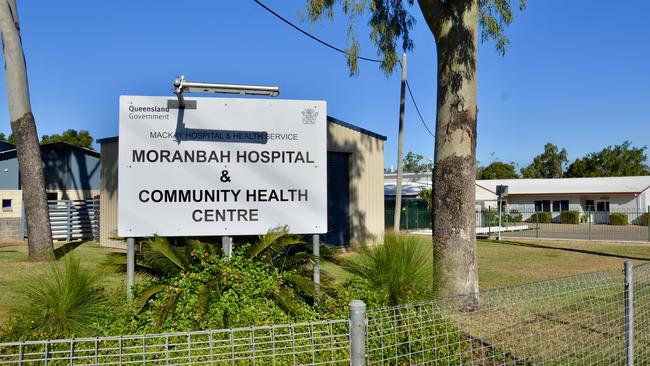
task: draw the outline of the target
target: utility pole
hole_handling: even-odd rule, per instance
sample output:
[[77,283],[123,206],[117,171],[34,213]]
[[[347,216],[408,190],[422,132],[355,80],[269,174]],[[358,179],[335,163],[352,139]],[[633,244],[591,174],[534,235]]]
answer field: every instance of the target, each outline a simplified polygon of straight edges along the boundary
[[37,130],[30,102],[25,60],[20,35],[20,30],[15,0],[0,0],[0,31],[3,44],[3,55],[5,68],[9,111],[11,128],[15,141],[26,222],[28,233],[28,260],[33,261],[51,261],[55,260],[49,216],[49,211],[46,197],[45,182]]
[[405,108],[406,70],[406,64],[407,60],[404,52],[401,60],[402,72],[400,99],[399,125],[398,138],[398,150],[397,165],[396,190],[394,220],[394,229],[397,233],[400,229],[401,205],[401,191],[402,185],[403,163],[403,132]]

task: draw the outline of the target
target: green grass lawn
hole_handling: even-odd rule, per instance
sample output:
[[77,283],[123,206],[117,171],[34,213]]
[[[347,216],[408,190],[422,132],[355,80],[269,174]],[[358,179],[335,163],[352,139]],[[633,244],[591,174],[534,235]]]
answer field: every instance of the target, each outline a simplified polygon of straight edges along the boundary
[[[492,241],[478,241],[479,280],[482,289],[509,286],[556,277],[609,269],[622,269],[624,259],[631,259],[638,263],[650,260],[650,243],[628,244],[607,244],[591,242],[542,242],[530,240],[504,240],[500,242]],[[27,247],[22,245],[0,247],[0,324],[5,323],[7,316],[7,307],[16,299],[25,278],[37,270],[45,269],[51,264],[43,263],[32,263],[27,261]],[[87,242],[74,249],[73,254],[80,258],[83,266],[101,273],[105,286],[114,301],[124,301],[125,283],[124,275],[113,273],[100,266],[110,251],[94,242]],[[349,274],[339,267],[329,263],[323,263],[322,270],[330,274],[338,281],[344,280]],[[421,245],[430,245],[430,239],[422,236]],[[343,254],[348,258],[355,258],[355,252]]]
[[[622,269],[624,260],[630,259],[637,263],[650,261],[650,243],[628,244],[607,244],[595,242],[542,242],[530,240],[512,240],[492,241],[478,240],[478,262],[480,287],[484,289],[516,285],[550,278],[603,270]],[[349,275],[341,268],[329,263],[324,263],[322,269],[338,280],[343,280]],[[422,237],[422,245],[431,245],[429,237]],[[355,253],[346,253],[345,257],[354,258]]]
[[[35,263],[27,261],[27,245],[4,246],[0,247],[0,294],[0,325],[7,320],[7,309],[19,296],[20,290],[26,279],[38,272],[47,270],[51,263]],[[122,301],[125,297],[125,276],[107,270],[100,265],[104,261],[110,250],[102,247],[97,242],[85,242],[71,252],[81,260],[81,265],[101,274],[105,289],[109,292],[110,298],[116,301]],[[63,248],[60,243],[55,248]]]

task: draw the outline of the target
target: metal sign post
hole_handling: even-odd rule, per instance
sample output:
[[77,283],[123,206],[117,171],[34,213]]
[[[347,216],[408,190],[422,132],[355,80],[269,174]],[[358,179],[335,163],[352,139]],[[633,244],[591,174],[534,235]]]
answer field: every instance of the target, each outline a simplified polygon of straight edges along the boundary
[[497,185],[496,187],[496,191],[498,198],[498,223],[497,236],[497,240],[501,240],[502,224],[502,212],[503,200],[502,202],[503,197],[507,196],[508,192],[508,186],[506,185]]
[[135,242],[134,238],[127,238],[127,302],[130,302],[133,298],[133,293],[132,291],[134,283],[135,265]]
[[316,301],[319,301],[320,297],[320,242],[318,233],[312,236],[312,246],[314,259],[313,278],[314,285],[316,296]]

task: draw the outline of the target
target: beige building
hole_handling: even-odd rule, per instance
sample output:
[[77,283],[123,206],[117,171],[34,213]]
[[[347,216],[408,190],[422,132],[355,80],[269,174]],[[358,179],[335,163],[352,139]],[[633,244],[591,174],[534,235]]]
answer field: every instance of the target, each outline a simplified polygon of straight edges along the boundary
[[[328,185],[328,233],[320,238],[328,244],[335,246],[352,246],[363,243],[370,243],[382,240],[384,231],[384,190],[383,179],[384,157],[384,143],[386,137],[328,116]],[[105,246],[117,248],[125,248],[125,243],[116,237],[117,231],[118,147],[118,137],[97,140],[101,146],[100,243]]]

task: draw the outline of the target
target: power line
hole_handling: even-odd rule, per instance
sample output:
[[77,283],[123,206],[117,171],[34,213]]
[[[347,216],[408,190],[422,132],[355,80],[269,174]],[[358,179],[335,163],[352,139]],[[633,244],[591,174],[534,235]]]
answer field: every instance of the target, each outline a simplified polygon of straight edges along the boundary
[[435,138],[435,135],[434,135],[426,124],[416,102],[414,97],[409,83],[407,79],[406,84],[408,91],[413,103],[421,122],[427,131],[431,136]]
[[[267,6],[258,0],[252,0],[276,17],[295,29],[312,39],[320,43],[325,46],[337,51],[346,55],[351,56],[348,52],[335,46],[320,39],[312,35],[306,31],[299,27],[294,24],[271,9]],[[381,60],[364,57],[358,56],[358,60],[359,59],[371,62],[379,63],[383,62]]]
[[[252,0],[273,15],[288,25],[315,41],[329,48],[339,52],[348,56],[352,56],[348,52],[329,43],[318,38],[299,27],[280,15],[258,0]],[[409,95],[415,107],[417,113],[421,122],[427,131],[431,136],[435,138],[435,135],[431,131],[427,125],[420,111],[408,81],[407,80],[406,85],[409,92]],[[381,60],[359,56],[357,58],[365,61],[377,63],[381,63]]]

